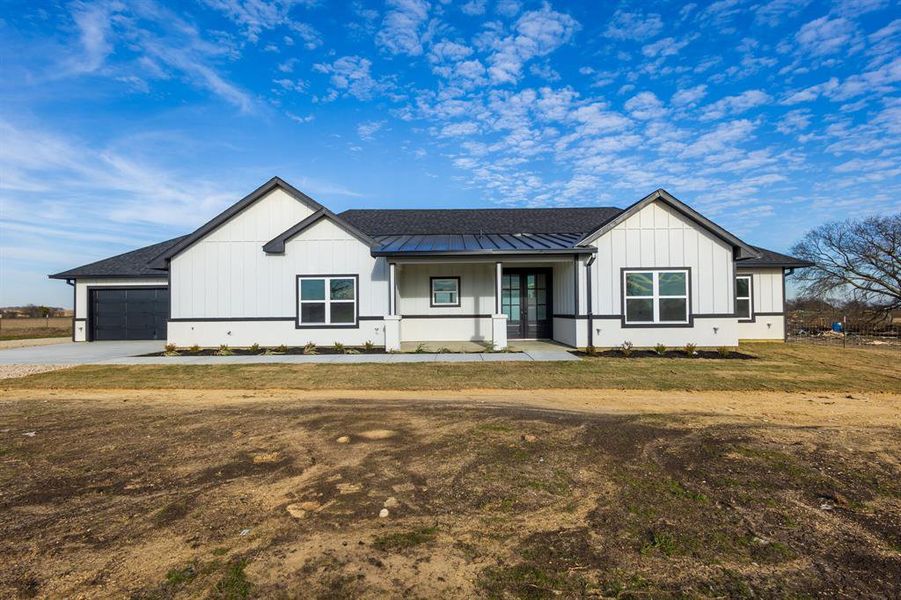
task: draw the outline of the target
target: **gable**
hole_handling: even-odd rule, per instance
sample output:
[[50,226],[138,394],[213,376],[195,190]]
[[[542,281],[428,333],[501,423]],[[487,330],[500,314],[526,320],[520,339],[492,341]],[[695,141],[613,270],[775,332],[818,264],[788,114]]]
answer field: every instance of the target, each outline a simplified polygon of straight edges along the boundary
[[195,241],[214,242],[249,241],[264,243],[280,233],[285,229],[286,224],[295,223],[308,217],[315,212],[312,208],[300,202],[280,188],[275,188],[257,200],[238,214],[234,216],[206,235]]
[[590,244],[652,204],[663,204],[694,224],[695,228],[702,229],[708,233],[731,246],[735,258],[757,257],[759,253],[755,248],[747,244],[734,235],[708,219],[664,190],[659,189],[626,209],[580,241],[580,245]]
[[[301,220],[316,211],[325,208],[317,202],[278,177],[273,178],[187,236],[179,243],[153,260],[150,266],[157,269],[166,269],[169,261],[198,242],[225,227],[227,231],[220,236],[217,241],[249,241],[264,241],[279,231],[278,220],[285,219],[280,225]],[[240,218],[248,213],[252,215],[236,227],[226,227],[231,222]],[[263,199],[268,199],[262,210],[251,210]],[[230,236],[236,236],[238,240],[232,240]],[[267,232],[272,234],[266,237]]]

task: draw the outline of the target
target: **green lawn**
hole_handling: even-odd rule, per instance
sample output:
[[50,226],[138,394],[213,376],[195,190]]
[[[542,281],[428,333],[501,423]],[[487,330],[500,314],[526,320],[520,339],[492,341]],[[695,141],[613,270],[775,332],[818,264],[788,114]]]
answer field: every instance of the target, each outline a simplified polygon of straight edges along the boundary
[[79,389],[394,389],[399,390],[496,388],[501,389],[594,388],[674,390],[870,391],[901,392],[901,352],[896,349],[822,347],[784,344],[748,344],[741,347],[742,352],[753,355],[754,359],[624,358],[594,357],[575,362],[533,363],[416,363],[340,365],[230,365],[86,366],[4,381],[4,389]]

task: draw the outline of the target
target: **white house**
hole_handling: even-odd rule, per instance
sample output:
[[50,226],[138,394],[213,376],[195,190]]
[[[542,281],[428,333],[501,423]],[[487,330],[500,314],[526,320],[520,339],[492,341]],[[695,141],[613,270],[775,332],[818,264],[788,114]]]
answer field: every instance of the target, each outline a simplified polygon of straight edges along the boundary
[[407,341],[487,341],[503,349],[511,339],[549,338],[573,347],[611,347],[630,340],[635,346],[667,345],[734,346],[741,340],[784,339],[784,274],[810,263],[749,245],[660,189],[627,208],[477,209],[442,210],[349,210],[337,215],[279,178],[274,178],[190,234],[50,276],[69,282],[74,288],[74,340],[164,339],[179,346],[320,345],[373,343],[394,351]]

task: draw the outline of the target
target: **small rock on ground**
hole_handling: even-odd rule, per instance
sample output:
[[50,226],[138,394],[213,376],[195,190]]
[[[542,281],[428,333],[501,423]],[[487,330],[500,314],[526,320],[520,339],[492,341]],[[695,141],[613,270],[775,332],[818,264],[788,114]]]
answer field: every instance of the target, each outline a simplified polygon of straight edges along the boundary
[[387,508],[383,508],[379,513],[379,517],[382,518],[387,518],[389,514],[389,512]]
[[347,444],[350,440],[349,436],[344,435],[336,439],[337,443],[343,444]]

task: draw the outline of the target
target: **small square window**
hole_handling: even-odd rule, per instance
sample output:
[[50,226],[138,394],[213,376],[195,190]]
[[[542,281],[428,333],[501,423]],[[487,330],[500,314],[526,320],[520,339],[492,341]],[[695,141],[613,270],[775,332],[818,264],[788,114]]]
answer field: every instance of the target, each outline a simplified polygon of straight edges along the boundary
[[431,307],[460,307],[460,277],[437,277],[431,279]]

